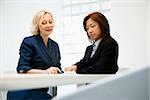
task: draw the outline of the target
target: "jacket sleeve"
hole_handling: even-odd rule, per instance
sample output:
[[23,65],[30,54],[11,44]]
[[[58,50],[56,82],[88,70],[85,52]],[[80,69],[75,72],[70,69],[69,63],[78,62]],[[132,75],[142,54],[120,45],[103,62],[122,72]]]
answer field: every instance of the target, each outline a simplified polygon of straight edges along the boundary
[[84,55],[83,59],[82,59],[78,62],[73,65],[79,66],[77,68],[77,70],[81,70],[83,68],[85,68],[83,67],[87,64],[85,62],[87,61],[91,54],[92,50],[92,46],[91,45],[87,47]]
[[17,71],[19,73],[25,73],[32,68],[30,67],[33,54],[33,50],[31,42],[31,40],[27,38],[25,38],[22,43],[20,47],[20,52],[19,50],[20,57],[18,62]]
[[59,66],[61,66],[60,59],[61,61],[61,57],[60,50],[58,44],[57,45],[57,50],[58,54],[57,52],[58,59],[57,64],[56,64],[59,69],[61,70],[63,69]]

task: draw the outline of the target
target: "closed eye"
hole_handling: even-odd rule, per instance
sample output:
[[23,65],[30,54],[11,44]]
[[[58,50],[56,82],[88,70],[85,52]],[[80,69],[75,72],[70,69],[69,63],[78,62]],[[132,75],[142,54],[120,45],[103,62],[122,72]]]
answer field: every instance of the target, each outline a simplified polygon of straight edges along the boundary
[[48,22],[45,21],[43,21],[42,24],[44,25]]

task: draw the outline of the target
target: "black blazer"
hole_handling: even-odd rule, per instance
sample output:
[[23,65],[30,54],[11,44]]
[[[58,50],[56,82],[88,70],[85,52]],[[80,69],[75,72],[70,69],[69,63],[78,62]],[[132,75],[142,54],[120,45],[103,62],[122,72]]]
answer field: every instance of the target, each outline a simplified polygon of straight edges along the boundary
[[80,74],[113,74],[117,72],[118,70],[118,66],[117,62],[118,56],[118,45],[116,41],[111,37],[109,38],[101,41],[94,55],[90,58],[92,51],[93,46],[91,45],[86,48],[86,51],[84,56],[83,59],[76,63],[75,65],[77,65],[77,70],[76,72]]
[[21,45],[20,50],[20,57],[17,68],[17,72],[22,72],[26,73],[28,70],[33,69],[42,69],[44,70],[50,68],[52,66],[56,66],[60,68],[61,70],[60,64],[61,66],[60,62],[61,56],[60,58],[60,53],[59,49],[58,44],[49,38],[48,41],[48,47],[47,49],[43,41],[41,36],[39,35],[34,36],[36,35],[32,36],[24,38],[24,39]]

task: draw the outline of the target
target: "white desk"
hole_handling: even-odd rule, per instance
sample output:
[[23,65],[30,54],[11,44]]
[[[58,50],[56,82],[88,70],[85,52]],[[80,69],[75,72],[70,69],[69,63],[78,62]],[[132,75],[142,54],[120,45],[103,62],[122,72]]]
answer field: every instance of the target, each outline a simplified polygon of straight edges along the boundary
[[105,75],[99,74],[100,75],[91,74],[93,75],[87,74],[60,74],[52,75],[48,74],[50,75],[44,74],[22,74],[12,73],[10,74],[6,73],[4,74],[0,74],[0,89],[1,91],[14,90],[24,89],[39,88],[53,86],[65,85],[72,84],[77,84],[88,83],[93,82],[97,80],[110,77],[114,76],[115,75],[109,74]]
[[[114,77],[114,73],[113,75],[107,74],[103,75],[101,74],[97,75],[93,74],[92,75],[88,74],[84,75],[86,74],[60,74],[54,75],[38,74],[25,74],[9,73],[3,73],[5,74],[0,74],[0,100],[6,100],[6,94],[8,90],[17,90],[26,89],[39,88],[53,86],[65,85],[74,84],[78,84],[91,83],[93,82],[101,79]],[[117,73],[118,74],[125,72],[129,69],[127,68],[121,68]],[[115,73],[115,78],[116,76],[116,74]]]

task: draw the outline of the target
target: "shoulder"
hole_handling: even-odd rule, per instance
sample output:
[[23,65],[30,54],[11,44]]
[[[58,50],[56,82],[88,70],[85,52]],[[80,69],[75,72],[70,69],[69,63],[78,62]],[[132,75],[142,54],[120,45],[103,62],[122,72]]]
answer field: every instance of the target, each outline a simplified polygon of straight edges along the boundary
[[29,36],[24,38],[23,41],[29,41],[33,40],[36,36],[32,35],[34,36]]
[[106,45],[110,45],[115,44],[113,45],[118,45],[117,41],[113,38],[111,37],[107,38],[109,39],[103,40],[102,39],[102,44]]
[[89,50],[90,50],[94,47],[92,45],[88,45],[90,46],[87,46],[86,51]]
[[120,48],[119,47],[119,46],[117,42],[114,38],[110,37],[108,39],[104,40],[102,40],[99,46],[101,48],[106,49],[104,50],[108,49],[111,50]]
[[36,40],[36,36],[32,35],[34,36],[29,36],[24,38],[22,42],[22,44],[27,45],[32,45],[33,43],[31,42],[33,42]]

